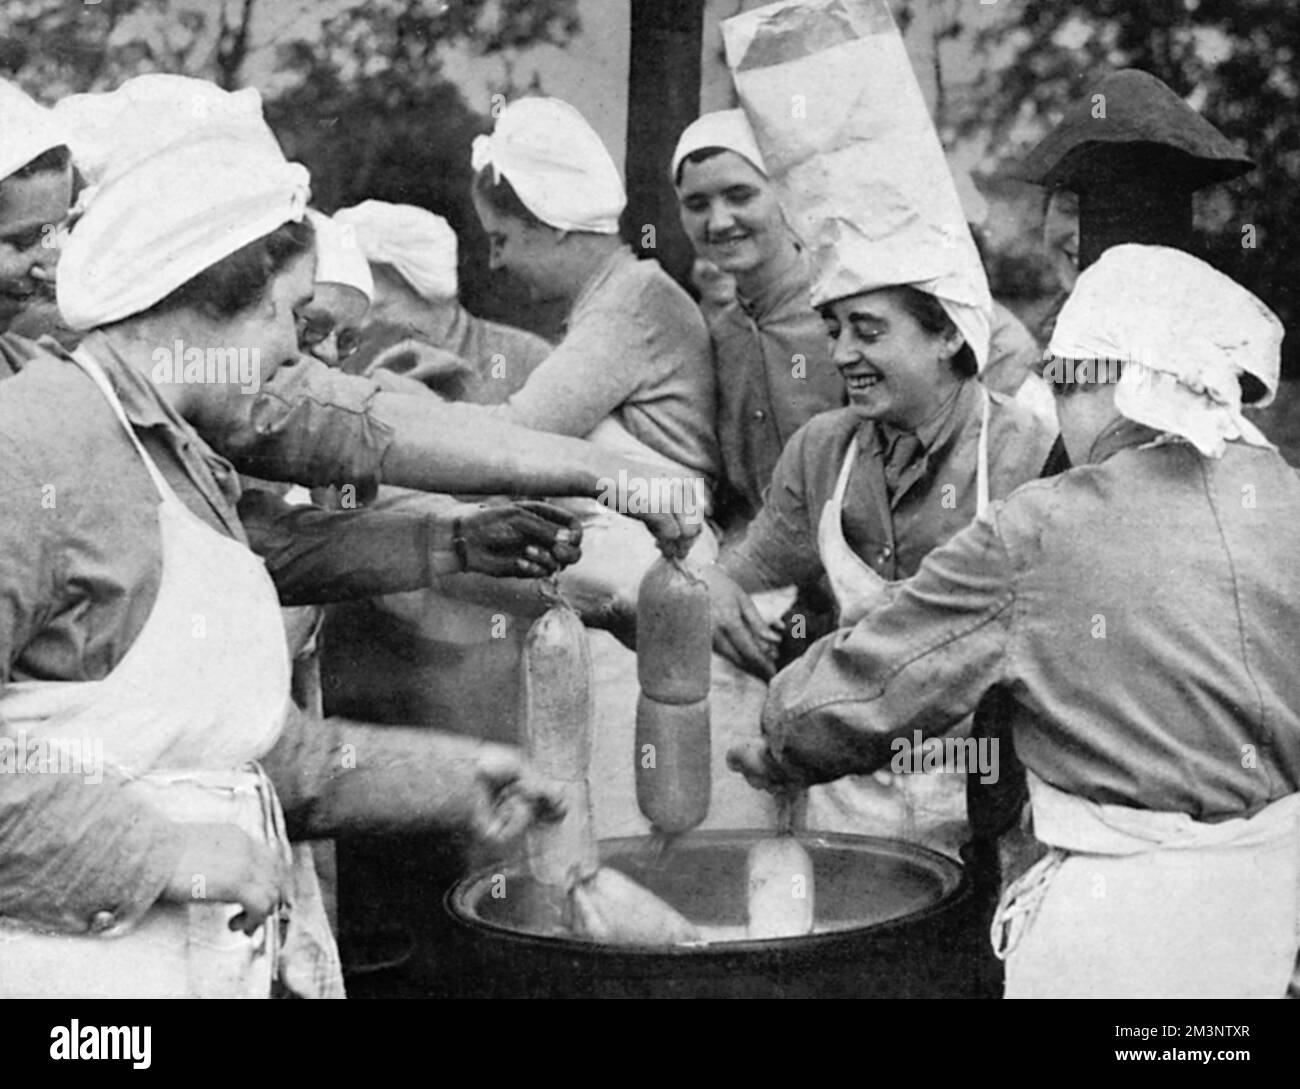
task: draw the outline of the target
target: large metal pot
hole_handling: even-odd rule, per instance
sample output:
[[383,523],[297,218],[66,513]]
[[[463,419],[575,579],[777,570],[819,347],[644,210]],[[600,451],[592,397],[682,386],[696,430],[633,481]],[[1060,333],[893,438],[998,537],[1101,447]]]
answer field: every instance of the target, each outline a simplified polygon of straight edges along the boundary
[[807,833],[799,837],[813,858],[816,932],[804,937],[765,941],[742,939],[746,908],[746,858],[751,845],[772,833],[719,831],[688,834],[657,858],[648,838],[618,839],[601,842],[602,860],[650,889],[718,940],[699,945],[632,948],[528,932],[531,879],[522,869],[495,868],[468,876],[448,891],[446,907],[463,936],[467,968],[478,976],[480,995],[495,997],[992,997],[1000,990],[999,972],[989,953],[984,911],[959,864],[925,848],[891,840],[846,835]]

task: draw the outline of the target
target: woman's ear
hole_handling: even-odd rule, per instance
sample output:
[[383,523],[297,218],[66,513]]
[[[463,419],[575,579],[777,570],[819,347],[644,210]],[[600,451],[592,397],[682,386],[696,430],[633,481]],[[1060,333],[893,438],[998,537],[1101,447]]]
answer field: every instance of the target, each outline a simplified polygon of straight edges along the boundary
[[965,344],[965,339],[960,332],[954,327],[941,335],[940,358],[946,362],[951,362]]

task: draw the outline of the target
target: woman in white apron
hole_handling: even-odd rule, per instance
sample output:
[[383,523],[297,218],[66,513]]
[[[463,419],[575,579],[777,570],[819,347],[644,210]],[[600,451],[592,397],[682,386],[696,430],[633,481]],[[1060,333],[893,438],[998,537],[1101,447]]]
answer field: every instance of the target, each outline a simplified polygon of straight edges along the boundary
[[[44,349],[0,389],[0,494],[11,513],[2,529],[0,722],[6,751],[34,752],[47,792],[32,788],[25,837],[4,843],[22,888],[7,888],[0,932],[0,993],[31,996],[268,997],[276,984],[303,997],[342,996],[338,960],[306,849],[290,848],[277,796],[260,758],[295,797],[304,833],[330,834],[355,822],[373,826],[469,827],[490,840],[508,841],[547,805],[511,751],[450,741],[432,731],[371,730],[365,724],[305,722],[290,713],[288,654],[275,591],[238,518],[238,479],[203,437],[250,426],[258,382],[299,357],[295,313],[312,297],[312,230],[302,223],[308,190],[306,170],[286,162],[259,115],[236,109],[200,124],[181,95],[181,134],[100,179],[62,253],[58,303],[69,326],[86,333],[75,359]],[[102,849],[77,853],[77,873],[43,871],[29,863],[34,843],[69,856],[61,813],[105,815],[75,832]],[[84,785],[68,779],[80,759],[88,776]]]
[[[969,347],[981,334],[969,321],[963,331],[937,310],[935,295],[919,299],[893,287],[830,301],[823,311],[837,333],[834,360],[846,379],[851,405],[815,418],[792,438],[780,460],[764,507],[741,542],[725,552],[718,566],[707,572],[719,627],[716,646],[755,673],[772,672],[761,656],[767,633],[747,615],[746,594],[785,584],[824,581],[833,596],[839,626],[849,626],[888,599],[892,582],[912,575],[928,552],[984,512],[990,497],[1000,498],[1038,474],[1055,436],[1030,413],[982,388],[972,375],[983,353]],[[909,758],[898,771],[885,769],[871,776],[851,776],[813,788],[808,795],[807,825],[818,829],[903,838],[954,854],[966,839],[965,776],[952,766],[915,775]],[[888,334],[863,320],[894,323]],[[845,532],[849,523],[855,528],[856,546]]]
[[1284,326],[1260,300],[1200,260],[1171,248],[1120,244],[1083,272],[1060,317],[1050,347],[1058,416],[1073,470],[1017,492],[932,554],[931,562],[852,629],[821,641],[773,683],[763,718],[764,743],[732,752],[732,763],[757,785],[806,784],[883,766],[894,743],[917,730],[931,736],[973,709],[993,685],[1012,691],[1020,711],[1013,737],[1028,777],[1034,837],[1048,853],[1005,889],[992,924],[993,950],[1006,961],[1006,997],[1181,998],[1284,997],[1300,943],[1300,684],[1292,654],[1300,635],[1300,574],[1291,560],[1300,489],[1295,473],[1241,409],[1244,392],[1257,386],[1266,405],[1277,390]]
[[[241,905],[206,901],[198,873],[193,903],[159,903],[136,927],[117,935],[112,925],[89,937],[41,934],[13,924],[0,927],[0,994],[76,997],[266,997],[282,969],[311,997],[342,997],[336,950],[315,887],[309,851],[290,848],[275,791],[255,761],[272,747],[284,724],[289,681],[288,655],[276,592],[262,562],[242,544],[205,526],[174,494],[138,440],[106,376],[84,350],[75,357],[109,403],[158,490],[163,573],[151,614],[126,655],[104,679],[88,682],[19,682],[0,692],[0,721],[6,734],[73,744],[88,736],[103,739],[103,758],[137,780],[141,794],[171,820],[232,825],[280,857],[295,873],[292,914],[282,905],[251,935],[231,926]],[[291,947],[306,958],[290,968],[282,927],[304,927],[310,937]],[[204,638],[195,638],[195,617],[202,617]]]

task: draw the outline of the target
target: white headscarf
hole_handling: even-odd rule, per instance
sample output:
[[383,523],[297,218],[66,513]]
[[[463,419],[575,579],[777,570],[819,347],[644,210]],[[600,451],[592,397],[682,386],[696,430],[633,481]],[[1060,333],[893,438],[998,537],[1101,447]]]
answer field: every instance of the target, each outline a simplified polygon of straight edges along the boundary
[[444,218],[419,207],[369,200],[356,206],[338,211],[334,218],[339,225],[353,233],[357,245],[368,261],[392,266],[419,295],[436,302],[453,301],[458,295],[458,245],[456,233]]
[[721,148],[734,152],[746,160],[766,178],[768,172],[751,127],[743,109],[736,109],[706,113],[688,126],[681,135],[674,151],[670,167],[670,179],[677,185],[679,169],[686,158],[693,153],[708,148]]
[[1238,439],[1254,445],[1272,446],[1261,432],[1241,414],[1240,374],[1250,374],[1263,384],[1267,392],[1260,406],[1270,403],[1278,387],[1283,326],[1274,313],[1256,296],[1204,262],[1178,249],[1125,243],[1108,249],[1080,277],[1059,315],[1048,351],[1056,359],[1097,361],[1097,370],[1105,374],[1105,360],[1120,360],[1123,365],[1115,393],[1115,407],[1124,416],[1161,432],[1185,438],[1207,457],[1221,457],[1227,441]]
[[98,182],[84,195],[84,213],[74,225],[61,255],[57,289],[59,306],[68,325],[75,329],[95,328],[146,310],[202,271],[287,222],[302,220],[309,194],[309,174],[303,166],[287,162],[260,114],[260,98],[252,89],[230,94],[196,79],[150,76],[130,81],[93,108],[111,111],[118,134],[115,147],[105,140],[92,168]]
[[279,154],[279,144],[263,120],[261,95],[251,87],[231,93],[206,80],[167,74],[147,74],[129,80],[115,91],[69,95],[55,104],[54,113],[66,131],[78,169],[90,187],[99,183],[109,171],[121,172],[161,148],[184,140],[198,127],[218,126],[241,133],[250,143],[262,145],[269,153]]
[[52,110],[39,104],[13,83],[0,79],[0,180],[6,178],[45,152],[70,143],[61,123]]
[[492,167],[494,182],[505,177],[530,213],[556,229],[611,234],[618,233],[618,222],[627,200],[619,172],[597,133],[574,107],[556,98],[528,97],[508,104],[498,117],[492,134],[476,136],[472,146],[472,167],[476,174]]
[[319,284],[331,283],[351,287],[365,295],[368,301],[373,301],[374,285],[369,263],[358,242],[355,231],[315,209],[308,209],[307,214],[315,230],[316,273],[315,282]]

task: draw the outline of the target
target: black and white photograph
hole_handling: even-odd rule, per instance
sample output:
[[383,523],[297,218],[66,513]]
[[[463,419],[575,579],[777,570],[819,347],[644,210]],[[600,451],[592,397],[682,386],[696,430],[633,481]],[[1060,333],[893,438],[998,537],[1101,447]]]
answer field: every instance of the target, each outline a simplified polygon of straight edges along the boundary
[[914,999],[973,999],[976,1020],[1001,1025],[996,999],[1093,999],[1071,1031],[1101,1068],[1249,1064],[1265,1055],[1267,1021],[1239,999],[1300,999],[1300,19],[1291,0],[3,0],[0,4],[0,995],[45,1018],[23,1049],[36,1065],[92,1061],[148,1070],[178,1014],[157,999],[882,999],[904,1019]]

